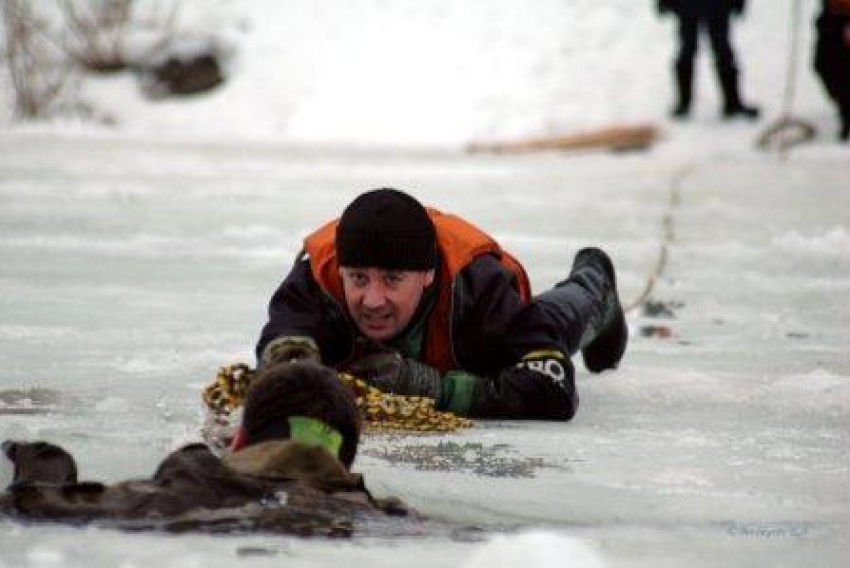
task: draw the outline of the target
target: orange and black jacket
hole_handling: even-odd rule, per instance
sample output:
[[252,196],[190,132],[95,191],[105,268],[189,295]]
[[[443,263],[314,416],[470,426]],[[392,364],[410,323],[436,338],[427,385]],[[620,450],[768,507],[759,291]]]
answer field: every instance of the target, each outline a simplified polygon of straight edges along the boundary
[[[496,417],[568,419],[574,414],[577,402],[571,375],[566,389],[551,384],[552,380],[516,365],[530,352],[549,350],[568,353],[562,332],[532,300],[528,277],[520,264],[488,235],[459,217],[428,209],[436,229],[440,260],[434,285],[427,292],[410,326],[420,325],[424,317],[425,332],[422,349],[417,359],[445,373],[460,370],[486,379],[492,396],[478,398],[489,403],[470,410],[471,415]],[[257,348],[258,361],[267,343],[279,337],[308,336],[317,343],[324,363],[342,370],[357,355],[358,331],[347,315],[335,251],[334,237],[337,221],[332,221],[306,238],[303,251],[288,276],[273,295],[269,308],[269,320],[263,329]]]

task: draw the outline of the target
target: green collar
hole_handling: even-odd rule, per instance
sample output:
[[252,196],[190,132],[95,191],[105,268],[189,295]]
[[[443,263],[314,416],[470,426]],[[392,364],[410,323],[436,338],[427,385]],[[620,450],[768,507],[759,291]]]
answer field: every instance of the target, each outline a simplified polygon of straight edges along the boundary
[[334,456],[338,458],[339,451],[342,444],[342,435],[337,431],[322,421],[302,416],[290,416],[288,419],[290,430],[290,440],[310,446],[317,446],[325,448]]

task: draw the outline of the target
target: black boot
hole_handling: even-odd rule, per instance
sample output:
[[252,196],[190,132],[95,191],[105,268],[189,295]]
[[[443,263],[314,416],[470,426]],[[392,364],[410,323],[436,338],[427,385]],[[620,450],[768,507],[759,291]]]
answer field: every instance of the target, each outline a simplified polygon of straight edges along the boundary
[[589,324],[582,340],[582,355],[587,369],[595,373],[610,369],[616,368],[624,354],[628,338],[628,329],[623,310],[618,297],[614,267],[608,255],[598,248],[586,248],[577,252],[571,272],[576,272],[591,266],[603,272],[606,277],[605,289],[603,296],[603,312],[596,322]]
[[759,119],[760,111],[757,107],[745,104],[741,100],[738,87],[738,74],[736,70],[732,69],[725,69],[723,70],[718,70],[718,74],[724,99],[724,105],[722,113],[725,119],[740,117],[751,120]]
[[677,64],[674,69],[677,94],[677,101],[671,112],[671,117],[676,120],[681,120],[685,119],[689,116],[692,99],[693,67],[687,65]]
[[743,103],[739,101],[735,103],[727,103],[724,105],[723,114],[724,118],[729,119],[737,117],[741,117],[750,120],[755,120],[759,118],[760,114],[760,109],[757,107],[743,104]]
[[680,100],[673,108],[670,113],[672,118],[676,120],[683,120],[687,119],[690,113],[690,103],[687,103]]

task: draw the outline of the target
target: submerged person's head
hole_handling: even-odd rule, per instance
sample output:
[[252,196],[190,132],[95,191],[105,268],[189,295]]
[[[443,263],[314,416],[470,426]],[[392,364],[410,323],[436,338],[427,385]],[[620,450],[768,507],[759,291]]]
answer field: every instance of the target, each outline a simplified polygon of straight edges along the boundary
[[349,469],[356,455],[362,421],[353,394],[332,369],[312,362],[303,361],[276,365],[265,369],[257,378],[250,388],[245,401],[242,424],[242,444],[251,445],[270,440],[289,439],[315,445],[321,445],[338,458]]
[[361,194],[344,211],[337,226],[335,244],[347,309],[353,322],[366,337],[378,341],[391,339],[405,329],[415,314],[425,290],[434,280],[437,257],[437,244],[435,228],[425,208],[410,195],[394,189],[378,189]]

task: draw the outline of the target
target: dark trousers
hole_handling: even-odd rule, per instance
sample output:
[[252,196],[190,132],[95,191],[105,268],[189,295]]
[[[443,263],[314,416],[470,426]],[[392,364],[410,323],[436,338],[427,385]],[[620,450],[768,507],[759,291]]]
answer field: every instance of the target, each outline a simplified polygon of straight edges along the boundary
[[563,333],[563,340],[569,350],[569,354],[573,355],[588,345],[599,333],[603,326],[607,310],[609,306],[613,287],[608,276],[599,265],[588,263],[575,268],[567,279],[559,283],[554,288],[535,297],[534,301],[556,321]]
[[691,101],[695,58],[698,50],[698,38],[700,30],[704,29],[708,36],[713,53],[716,71],[726,106],[734,106],[740,103],[737,83],[738,71],[729,37],[730,29],[730,14],[728,10],[708,10],[684,9],[677,13],[678,20],[679,48],[674,65],[681,104],[687,107]]
[[850,15],[832,14],[825,12],[817,19],[817,37],[815,55],[815,70],[822,81],[825,89],[838,108],[843,128],[850,128],[850,45],[847,44],[844,36],[846,27],[850,25]]

